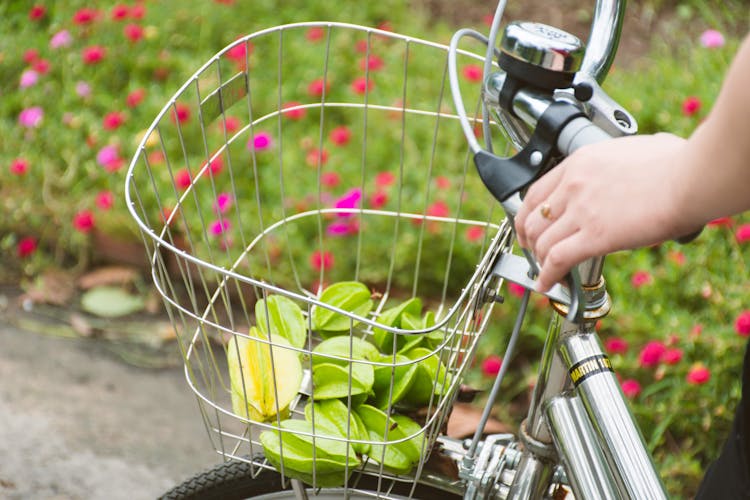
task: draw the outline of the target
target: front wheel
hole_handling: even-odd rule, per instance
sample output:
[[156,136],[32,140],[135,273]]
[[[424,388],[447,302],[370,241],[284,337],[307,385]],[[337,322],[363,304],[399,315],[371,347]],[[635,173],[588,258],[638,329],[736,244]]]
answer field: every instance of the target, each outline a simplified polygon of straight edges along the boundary
[[[160,500],[208,500],[275,499],[296,498],[295,493],[290,487],[290,481],[285,481],[287,490],[283,488],[281,475],[276,471],[264,469],[258,473],[256,467],[245,461],[233,460],[218,465],[189,479],[163,495]],[[339,488],[307,489],[307,494],[318,499],[342,499],[348,492],[348,498],[357,499],[387,496],[389,498],[414,498],[421,499],[444,498],[457,499],[461,497],[437,488],[417,483],[412,494],[412,482],[395,482],[391,488],[391,481],[383,479],[380,485],[378,477],[368,475],[354,476],[350,481],[349,489]]]

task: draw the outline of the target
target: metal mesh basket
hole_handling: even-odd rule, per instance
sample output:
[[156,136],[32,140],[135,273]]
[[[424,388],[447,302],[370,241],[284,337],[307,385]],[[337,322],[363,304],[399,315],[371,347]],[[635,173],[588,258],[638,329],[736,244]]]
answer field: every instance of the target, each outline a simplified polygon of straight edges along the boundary
[[[502,212],[474,174],[461,129],[450,104],[446,47],[390,32],[337,23],[306,23],[277,27],[249,35],[217,54],[189,79],[162,110],[143,138],[126,177],[129,208],[140,226],[151,261],[153,277],[177,329],[188,381],[197,396],[213,446],[226,458],[255,457],[261,451],[264,430],[283,439],[292,433],[313,444],[313,467],[308,482],[324,485],[322,439],[362,445],[355,457],[345,458],[346,473],[371,469],[394,478],[405,472],[387,463],[388,446],[419,438],[420,458],[411,464],[419,475],[436,437],[444,427],[463,374],[489,315],[479,290],[493,257],[509,245],[509,231]],[[417,423],[405,432],[390,432],[396,424],[388,424],[381,435],[357,434],[346,422],[341,435],[333,436],[310,403],[324,400],[326,373],[317,367],[321,360],[347,371],[347,384],[338,399],[350,414],[364,401],[391,419],[401,413]],[[358,309],[323,297],[330,284],[358,281],[368,292],[371,308]],[[481,57],[460,52],[458,62],[464,73],[463,92],[479,104]],[[431,390],[417,402],[404,397],[403,374],[425,366],[438,366],[428,373]],[[281,336],[290,301],[300,308],[295,321],[304,323],[303,338],[290,342]],[[374,373],[380,392],[359,390],[359,371]],[[334,335],[322,328],[315,314],[345,322]],[[345,339],[337,349],[322,352],[316,348],[330,335]],[[394,322],[394,310],[411,299],[412,317]],[[363,356],[355,345],[360,339],[378,347],[378,355]],[[284,428],[283,420],[308,421],[310,428]],[[293,401],[288,402],[289,384],[295,385]],[[269,306],[278,295],[290,300]],[[278,468],[289,468],[282,455]]]

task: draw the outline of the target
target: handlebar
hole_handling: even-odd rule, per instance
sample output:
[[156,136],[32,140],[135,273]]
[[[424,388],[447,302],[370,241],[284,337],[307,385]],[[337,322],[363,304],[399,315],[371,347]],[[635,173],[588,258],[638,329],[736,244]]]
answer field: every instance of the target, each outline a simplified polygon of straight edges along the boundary
[[593,76],[598,83],[603,82],[615,57],[619,42],[626,5],[626,0],[597,0],[586,51],[580,72]]

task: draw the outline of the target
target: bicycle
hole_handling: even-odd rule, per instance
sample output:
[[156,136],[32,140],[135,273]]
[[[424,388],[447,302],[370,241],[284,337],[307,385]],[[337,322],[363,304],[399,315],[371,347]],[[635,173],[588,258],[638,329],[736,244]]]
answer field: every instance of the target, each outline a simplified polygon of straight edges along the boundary
[[[474,439],[459,442],[442,434],[465,372],[506,280],[526,287],[505,356],[512,356],[534,283],[535,259],[527,253],[513,254],[512,218],[525,187],[565,155],[586,144],[636,132],[636,120],[599,87],[612,62],[620,34],[625,2],[598,0],[587,50],[576,37],[556,28],[532,22],[507,23],[499,49],[495,47],[505,2],[500,2],[488,37],[471,30],[460,30],[447,46],[377,29],[338,23],[302,23],[275,27],[246,36],[217,54],[190,78],[163,109],[144,136],[127,174],[128,207],[140,227],[152,265],[152,276],[178,332],[187,381],[195,393],[212,445],[225,462],[175,488],[164,498],[325,497],[386,497],[463,496],[467,498],[559,498],[572,491],[576,498],[663,498],[667,497],[593,326],[611,307],[602,276],[603,257],[586,261],[547,294],[554,310],[528,415],[518,435],[481,435],[508,365],[502,364]],[[348,416],[339,435],[330,433],[314,404],[323,389],[313,376],[320,356],[348,370],[348,386],[340,398]],[[386,423],[383,436],[359,434],[355,417],[364,398],[354,389],[356,365],[380,370],[385,397],[378,402]],[[402,374],[431,363],[442,368],[433,370],[429,396],[419,408],[407,410],[419,423],[402,432],[393,419],[405,402],[395,400]],[[304,339],[296,346],[271,334],[273,296],[281,296],[303,306]],[[359,147],[356,168],[338,167],[354,179],[353,187],[336,200],[330,194],[342,181],[328,169],[327,140],[348,143],[353,135]],[[394,325],[391,301],[402,294],[414,300],[424,288],[441,290],[430,320]],[[323,292],[331,279],[370,283],[375,290],[364,312],[323,300]],[[269,353],[270,390],[243,375],[233,381],[229,365],[246,363],[236,351],[250,341]],[[342,354],[314,350],[329,336],[315,325],[316,310],[345,321],[339,338],[349,339]],[[343,453],[341,485],[327,486],[325,442],[364,446],[368,453]],[[308,476],[294,476],[284,440],[296,437],[312,445]],[[418,457],[407,471],[387,466],[386,453],[412,441],[418,443]],[[281,405],[282,371],[299,362],[302,375],[287,408]],[[371,340],[377,334],[386,339],[380,356],[367,359],[355,353],[354,339]],[[471,270],[457,238],[463,228],[481,241]],[[469,86],[458,77],[459,62],[484,65],[481,85]],[[458,189],[437,206],[434,183],[449,172]],[[289,80],[284,71],[291,66],[307,67],[315,78],[303,93],[304,82]],[[331,85],[333,79],[352,74],[357,59],[362,63],[348,95]],[[393,72],[374,84],[380,52],[389,54]],[[486,45],[486,55],[459,49],[457,44],[468,36]],[[251,391],[265,390],[270,406],[250,409]],[[403,344],[427,338],[417,356],[401,356]],[[262,433],[278,437],[279,457],[272,461]],[[327,134],[342,122],[358,128],[333,140]],[[305,430],[283,427],[286,411],[292,420],[310,420]],[[377,85],[388,79],[397,91],[387,96]],[[476,102],[476,113],[469,119],[463,102]],[[342,271],[330,261],[334,255],[348,267]],[[456,112],[445,109],[450,92]],[[198,117],[193,123],[182,119],[188,112]],[[261,334],[247,333],[256,322]],[[290,48],[296,36],[304,46]],[[472,159],[479,175],[469,174]],[[455,153],[456,136],[464,149]]]

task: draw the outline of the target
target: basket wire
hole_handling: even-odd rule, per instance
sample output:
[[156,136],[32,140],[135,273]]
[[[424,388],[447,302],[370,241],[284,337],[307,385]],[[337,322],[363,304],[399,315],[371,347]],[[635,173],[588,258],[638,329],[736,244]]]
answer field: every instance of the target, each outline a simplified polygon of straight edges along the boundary
[[[126,194],[129,208],[140,227],[152,267],[152,277],[178,333],[188,383],[195,394],[214,449],[225,458],[255,461],[261,470],[272,466],[254,460],[263,450],[257,435],[267,429],[282,435],[280,410],[266,422],[233,408],[227,362],[228,345],[242,338],[265,346],[271,354],[271,380],[276,381],[277,349],[296,352],[305,377],[289,411],[293,418],[304,418],[303,405],[316,397],[312,374],[312,351],[322,339],[311,323],[314,308],[329,309],[350,319],[349,336],[369,340],[376,329],[393,334],[394,347],[401,335],[430,334],[434,340],[427,353],[405,360],[395,354],[376,361],[357,358],[352,347],[347,355],[328,356],[334,363],[359,364],[389,369],[387,414],[397,413],[392,400],[396,371],[437,357],[445,368],[433,381],[437,390],[419,413],[419,433],[376,442],[352,437],[349,424],[344,439],[317,432],[314,414],[309,438],[368,444],[393,444],[423,435],[422,457],[413,474],[420,475],[437,436],[444,430],[459,384],[489,318],[491,305],[484,304],[481,287],[497,254],[511,246],[511,233],[501,210],[470,170],[470,155],[450,105],[446,46],[386,31],[338,23],[302,23],[276,27],[246,36],[215,55],[178,90],[146,132],[127,173]],[[268,296],[284,295],[300,306],[310,333],[302,347],[281,344],[271,337],[251,337],[248,330],[257,320],[253,309],[262,298],[268,319]],[[320,301],[320,290],[337,281],[360,281],[372,289],[375,306],[367,315],[359,315]],[[419,296],[436,317],[434,324],[405,330],[379,322],[380,315],[395,302]],[[383,457],[373,456],[355,469],[381,474],[383,494],[400,478],[383,467]],[[480,84],[469,77],[462,95],[470,95],[480,111]],[[458,61],[469,69],[481,63],[484,57],[461,51]],[[356,403],[350,380],[348,397],[341,398],[350,413]]]

